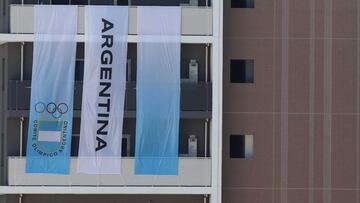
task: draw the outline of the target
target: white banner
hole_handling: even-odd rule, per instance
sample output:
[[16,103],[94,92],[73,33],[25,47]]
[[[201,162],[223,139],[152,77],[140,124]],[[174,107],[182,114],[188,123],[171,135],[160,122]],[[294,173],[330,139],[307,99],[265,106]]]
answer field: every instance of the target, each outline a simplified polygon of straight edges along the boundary
[[116,6],[87,6],[85,10],[85,63],[82,108],[80,140],[79,152],[78,169],[78,173],[99,174],[120,174],[122,133],[124,109],[124,105],[126,78],[127,43],[128,29],[128,7]]

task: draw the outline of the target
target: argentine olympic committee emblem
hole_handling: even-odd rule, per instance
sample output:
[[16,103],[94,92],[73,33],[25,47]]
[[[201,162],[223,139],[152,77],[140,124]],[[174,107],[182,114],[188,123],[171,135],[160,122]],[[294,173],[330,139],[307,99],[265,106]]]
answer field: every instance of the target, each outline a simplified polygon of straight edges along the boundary
[[67,104],[62,102],[60,103],[51,102],[47,103],[41,102],[37,102],[34,107],[36,114],[37,119],[34,119],[33,124],[32,122],[33,127],[32,138],[33,142],[32,146],[35,151],[39,154],[43,156],[47,156],[51,157],[56,156],[64,150],[67,142],[68,122],[62,117],[68,113],[69,108]]

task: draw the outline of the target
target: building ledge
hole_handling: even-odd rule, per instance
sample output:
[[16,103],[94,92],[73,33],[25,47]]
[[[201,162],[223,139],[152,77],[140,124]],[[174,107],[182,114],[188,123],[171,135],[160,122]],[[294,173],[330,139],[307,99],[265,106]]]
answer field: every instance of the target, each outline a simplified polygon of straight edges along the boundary
[[171,195],[182,194],[191,194],[196,195],[207,194],[211,194],[212,188],[210,187],[120,187],[88,186],[73,186],[69,187],[57,186],[0,186],[0,195],[13,194],[140,194],[167,194]]
[[[34,40],[34,34],[24,34],[4,33],[0,33],[0,45],[5,43],[16,42],[33,42]],[[214,37],[212,36],[181,36],[181,43],[186,44],[212,44],[214,41]],[[137,41],[137,35],[128,35],[128,42],[131,43],[136,43]],[[77,37],[77,42],[84,42],[86,37],[82,34],[78,34]]]
[[25,173],[25,157],[8,157],[8,186],[62,186],[66,187],[83,186],[121,187],[191,187],[207,187],[211,186],[211,157],[179,157],[179,168],[178,175],[135,175],[135,168],[134,170],[135,160],[133,157],[125,157],[121,158],[121,174],[87,174],[77,173],[77,157],[72,157],[71,160],[70,172],[68,175],[56,174],[30,173]]

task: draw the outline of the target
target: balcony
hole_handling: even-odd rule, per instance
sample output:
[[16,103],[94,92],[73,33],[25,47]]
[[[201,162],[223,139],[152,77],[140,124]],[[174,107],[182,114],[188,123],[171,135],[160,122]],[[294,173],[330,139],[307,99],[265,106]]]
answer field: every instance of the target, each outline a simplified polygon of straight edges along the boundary
[[[202,119],[211,118],[211,104],[212,92],[211,83],[205,82],[200,82],[196,83],[181,83],[181,118],[196,119]],[[8,83],[8,89],[12,94],[8,94],[8,117],[28,117],[30,104],[31,81],[24,81],[10,80]],[[135,118],[136,114],[136,82],[128,82],[127,84],[125,100],[125,118]],[[74,117],[78,119],[81,115],[80,111],[82,102],[82,82],[76,82],[74,90]]]
[[[74,88],[74,110],[73,131],[71,151],[72,160],[70,177],[60,175],[38,174],[26,174],[24,169],[25,163],[26,140],[28,128],[31,88],[32,57],[33,43],[25,43],[23,48],[24,52],[24,59],[23,66],[9,66],[9,72],[14,73],[7,79],[7,89],[6,107],[7,127],[9,135],[7,139],[7,173],[3,185],[31,187],[42,186],[61,186],[63,191],[70,186],[82,187],[86,186],[123,187],[163,187],[167,188],[172,187],[207,187],[211,185],[211,178],[212,158],[210,158],[210,123],[212,116],[212,84],[210,80],[211,70],[208,64],[206,45],[182,45],[181,62],[181,98],[180,102],[181,114],[179,133],[179,176],[134,176],[134,164],[136,117],[136,91],[137,53],[136,44],[129,43],[126,92],[125,97],[125,108],[123,133],[127,136],[123,154],[122,167],[122,175],[89,175],[76,173],[76,158],[78,151],[81,117],[82,93],[82,82],[84,45],[78,42],[77,55],[77,62],[75,68],[75,76],[76,80]],[[189,60],[197,60],[199,67],[198,82],[190,82]],[[188,139],[190,135],[196,135],[197,141],[197,154],[190,157],[188,147]],[[8,44],[9,52],[22,51],[18,44]],[[16,63],[18,55],[14,55],[9,61]],[[19,79],[22,73],[24,80]]]
[[[181,85],[181,90],[180,135],[180,146],[179,154],[188,154],[188,145],[187,147],[188,136],[192,134],[196,135],[198,140],[198,151],[197,155],[201,157],[208,156],[209,153],[207,140],[209,139],[209,121],[212,117],[211,106],[212,85],[208,82],[191,83],[183,82]],[[12,92],[7,96],[7,108],[6,115],[8,119],[8,125],[9,129],[15,129],[19,128],[18,123],[18,118],[24,117],[24,122],[23,135],[27,136],[27,131],[30,102],[31,81],[26,81],[10,80],[8,83],[8,92]],[[128,152],[125,156],[134,156],[136,119],[136,82],[127,82],[125,101],[124,128],[123,133],[129,136],[129,143]],[[72,143],[73,142],[71,156],[77,156],[77,147],[79,140],[82,97],[82,82],[76,81],[74,91],[74,117]],[[19,146],[20,140],[15,139],[14,136],[9,137],[12,146]],[[10,156],[19,156],[18,150],[14,147],[8,147],[13,149],[8,151]],[[21,141],[26,143],[26,139]],[[23,148],[24,153],[26,148]],[[26,155],[23,153],[20,155]]]
[[211,186],[211,158],[180,157],[179,162],[179,176],[136,175],[134,173],[134,158],[122,158],[122,166],[121,175],[101,175],[79,174],[76,172],[77,162],[77,158],[72,158],[71,163],[71,171],[69,175],[45,174],[31,174],[25,173],[25,158],[15,157],[8,157],[8,182],[9,186],[71,186],[143,186],[166,187],[206,187]]
[[[182,35],[187,35],[208,36],[212,35],[212,7],[201,7],[183,6],[182,9]],[[10,33],[33,33],[33,29],[34,9],[33,5],[14,5],[14,4],[10,6]],[[129,9],[129,35],[137,35],[137,7],[131,6]],[[84,34],[84,6],[79,6],[78,17],[78,34]]]
[[[134,175],[135,130],[136,104],[136,82],[127,82],[126,88],[125,107],[124,132],[127,136],[123,154],[121,175],[98,175],[76,174],[78,144],[79,142],[81,107],[82,101],[82,81],[76,81],[74,89],[74,121],[71,152],[72,157],[70,175],[38,174],[29,174],[25,173],[25,146],[26,140],[23,138],[18,139],[12,136],[8,141],[11,146],[8,147],[8,164],[7,185],[12,186],[103,186],[121,187],[125,186],[129,187],[133,186],[176,187],[206,187],[211,186],[211,157],[209,157],[209,136],[208,131],[209,125],[206,120],[211,118],[211,110],[212,86],[210,82],[200,82],[196,83],[184,82],[181,83],[181,112],[179,152],[180,156],[179,161],[179,176],[154,176]],[[8,123],[9,128],[14,129],[18,128],[17,118],[21,117],[25,117],[24,129],[19,136],[27,136],[27,129],[30,103],[31,81],[8,80],[8,92],[12,92],[8,96],[7,117],[9,118]],[[198,135],[197,152],[195,157],[190,157],[188,149],[188,133]],[[15,146],[22,146],[20,149]],[[22,154],[24,157],[17,157]]]

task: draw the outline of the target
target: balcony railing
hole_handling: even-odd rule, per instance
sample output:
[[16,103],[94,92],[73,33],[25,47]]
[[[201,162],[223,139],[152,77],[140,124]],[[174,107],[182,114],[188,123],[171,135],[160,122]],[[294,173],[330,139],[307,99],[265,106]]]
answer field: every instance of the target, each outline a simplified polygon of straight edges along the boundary
[[[211,118],[211,109],[212,87],[211,83],[204,82],[192,83],[187,83],[185,82],[181,84],[181,99],[180,103],[181,109],[181,118]],[[8,90],[11,94],[8,95],[8,115],[11,117],[27,116],[30,105],[31,81],[22,81],[12,80],[8,82]],[[136,82],[128,82],[126,87],[125,104],[125,117],[132,118],[136,116]],[[75,82],[74,95],[74,111],[75,109],[74,117],[80,117],[80,113],[82,101],[82,82]]]
[[71,170],[69,175],[45,174],[35,174],[25,173],[25,157],[9,157],[8,162],[8,184],[11,186],[86,186],[163,186],[196,187],[206,187],[211,186],[211,158],[180,157],[179,162],[179,174],[176,176],[141,175],[134,175],[134,158],[122,158],[122,163],[121,175],[101,175],[79,174],[76,172],[77,162],[77,158],[72,158],[71,163]]

